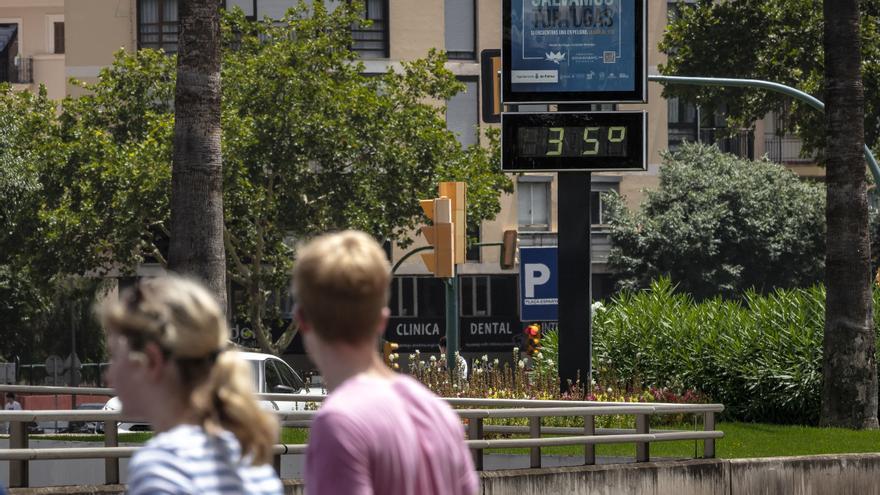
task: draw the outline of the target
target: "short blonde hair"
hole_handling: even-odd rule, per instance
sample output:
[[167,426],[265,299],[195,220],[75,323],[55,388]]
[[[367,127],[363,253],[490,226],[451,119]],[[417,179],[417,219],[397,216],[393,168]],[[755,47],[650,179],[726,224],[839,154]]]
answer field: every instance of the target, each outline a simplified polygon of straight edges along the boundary
[[235,351],[227,350],[229,331],[224,312],[210,292],[197,282],[175,276],[141,280],[136,286],[123,292],[118,300],[109,297],[98,309],[100,320],[108,333],[124,336],[132,352],[142,352],[149,342],[155,342],[169,360],[175,361],[180,376],[184,399],[189,410],[194,412],[203,428],[211,434],[223,429],[231,431],[239,440],[243,452],[252,457],[254,464],[262,464],[271,460],[271,450],[278,433],[277,419],[261,409],[256,399],[250,366]]
[[349,230],[320,236],[311,241],[299,251],[293,270],[293,287],[299,309],[307,320],[312,323],[318,336],[324,341],[333,342],[361,343],[374,337],[374,330],[381,320],[383,309],[387,306],[391,276],[390,265],[383,250],[373,238],[362,232]]

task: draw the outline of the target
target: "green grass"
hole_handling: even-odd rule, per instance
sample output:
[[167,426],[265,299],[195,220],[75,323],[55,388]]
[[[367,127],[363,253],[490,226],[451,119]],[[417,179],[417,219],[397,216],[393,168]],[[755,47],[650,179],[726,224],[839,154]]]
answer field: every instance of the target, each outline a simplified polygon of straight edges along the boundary
[[308,430],[304,428],[295,428],[283,427],[281,433],[281,443],[286,444],[303,444],[308,442]]
[[[843,453],[857,453],[880,452],[880,430],[860,431],[845,429],[747,423],[718,423],[717,428],[725,433],[725,437],[716,441],[716,457],[729,459],[742,458],[809,455]],[[650,448],[652,457],[689,458],[702,456],[702,441],[653,442]],[[597,445],[596,450],[598,456],[614,456],[633,457],[635,452],[635,444],[617,444],[613,445]],[[583,447],[574,446],[542,448],[542,453],[546,455],[560,455],[579,456],[583,455]],[[503,449],[489,451],[494,452],[526,454],[528,449]],[[692,425],[680,427],[682,429],[693,429]]]
[[[746,423],[719,423],[717,428],[725,433],[725,437],[716,441],[716,457],[728,459],[743,458],[848,453],[880,452],[880,430],[860,431],[843,429]],[[702,456],[703,446],[701,441],[673,441],[651,443],[651,458],[692,458]],[[598,445],[596,449],[599,456],[634,457],[635,444],[616,444],[612,445]],[[282,428],[281,441],[286,444],[301,444],[308,442],[308,430],[301,428]],[[104,442],[104,435],[40,435],[31,438],[65,441]],[[574,446],[542,448],[542,454],[550,455],[582,456],[584,447]],[[119,443],[144,443],[152,437],[151,432],[119,434]],[[494,449],[487,452],[527,454],[529,449]],[[679,429],[693,429],[693,425],[683,425]]]
[[[31,440],[75,441],[78,442],[98,442],[103,443],[106,437],[102,434],[54,434],[46,435],[40,434],[38,435],[30,435]],[[144,443],[153,437],[151,432],[135,432],[133,433],[120,433],[118,436],[118,443]]]

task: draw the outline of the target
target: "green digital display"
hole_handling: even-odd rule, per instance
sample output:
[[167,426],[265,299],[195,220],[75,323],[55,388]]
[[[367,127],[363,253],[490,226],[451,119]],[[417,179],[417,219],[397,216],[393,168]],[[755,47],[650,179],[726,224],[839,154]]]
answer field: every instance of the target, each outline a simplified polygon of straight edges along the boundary
[[591,126],[575,127],[571,126],[563,127],[528,126],[518,128],[517,144],[518,155],[524,157],[558,156],[563,157],[627,157],[627,126]]
[[586,171],[646,170],[646,113],[642,111],[624,111],[620,112],[511,112],[502,114],[502,170],[509,172],[581,170]]

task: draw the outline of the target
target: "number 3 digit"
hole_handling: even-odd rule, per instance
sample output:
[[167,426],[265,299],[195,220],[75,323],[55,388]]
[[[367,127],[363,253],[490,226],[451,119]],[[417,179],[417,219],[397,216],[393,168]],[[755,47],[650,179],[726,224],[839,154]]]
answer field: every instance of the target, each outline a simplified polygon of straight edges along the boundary
[[562,153],[563,142],[564,136],[564,128],[560,127],[549,128],[550,133],[557,133],[556,138],[548,138],[548,149],[550,144],[555,145],[555,149],[547,150],[546,156],[560,156]]

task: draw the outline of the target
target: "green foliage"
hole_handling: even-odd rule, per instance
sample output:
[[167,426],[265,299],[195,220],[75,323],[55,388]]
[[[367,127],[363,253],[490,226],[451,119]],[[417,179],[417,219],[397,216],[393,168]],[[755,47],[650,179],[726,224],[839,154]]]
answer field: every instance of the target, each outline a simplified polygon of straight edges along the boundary
[[[281,337],[271,335],[282,324],[277,289],[287,285],[295,241],[331,229],[356,228],[404,246],[421,218],[417,198],[432,197],[440,180],[467,180],[469,217],[473,222],[492,218],[500,210],[499,193],[512,191],[512,182],[500,172],[498,132],[486,135],[487,146],[462,147],[446,127],[443,102],[464,88],[444,65],[446,56],[437,51],[381,75],[367,75],[352,49],[351,26],[362,22],[357,4],[342,4],[330,12],[319,1],[308,7],[303,3],[278,22],[249,22],[237,8],[223,15],[222,107],[225,235],[228,277],[245,297],[234,309],[237,320],[253,329],[263,350],[280,354],[292,340],[296,328],[289,325]],[[147,49],[135,53],[117,52],[113,65],[102,70],[96,84],[76,83],[86,91],[83,97],[65,99],[59,116],[45,98],[4,96],[20,107],[35,106],[8,113],[30,117],[47,138],[39,139],[22,131],[9,132],[11,143],[39,143],[38,152],[21,159],[39,180],[21,184],[22,194],[40,190],[32,232],[40,232],[30,253],[39,253],[44,263],[38,264],[46,279],[57,273],[132,274],[141,262],[165,263],[167,252],[176,58]],[[0,145],[5,137],[0,122]]]
[[[736,1],[703,1],[693,4],[678,3],[679,15],[669,23],[658,48],[668,56],[667,62],[659,66],[660,73],[667,75],[764,79],[794,87],[821,99],[824,93],[823,0],[769,0],[760,2]],[[804,151],[821,150],[824,146],[824,122],[822,113],[780,94],[765,90],[677,85],[667,85],[664,90],[664,97],[677,96],[699,104],[705,109],[726,110],[733,126],[748,127],[771,111],[784,116],[788,130],[797,132],[805,141]],[[865,130],[867,143],[871,146],[880,138],[880,0],[864,0],[860,2],[861,20],[862,75],[865,88]]]
[[821,367],[825,292],[821,285],[807,289],[777,290],[765,297],[748,291],[741,301],[727,301],[716,298],[697,303],[689,296],[676,290],[668,278],[653,282],[649,291],[624,291],[593,317],[594,370],[602,380],[634,381],[636,385],[654,385],[674,390],[693,389],[705,394],[713,401],[725,404],[727,416],[748,421],[813,424],[818,420],[822,378]]
[[805,287],[820,281],[824,270],[824,212],[825,194],[822,186],[802,181],[793,173],[771,162],[744,160],[707,146],[685,145],[680,151],[664,155],[659,188],[648,192],[640,211],[633,213],[627,209],[621,197],[614,195],[605,196],[610,221],[612,249],[608,263],[620,273],[620,285],[624,288],[645,288],[656,277],[667,276],[684,291],[699,299],[716,296],[735,297],[750,288],[765,293],[777,288]]

